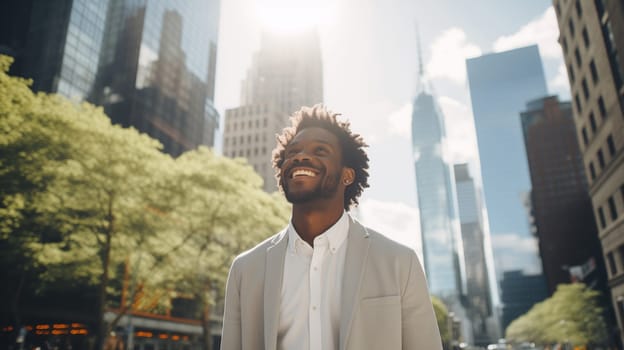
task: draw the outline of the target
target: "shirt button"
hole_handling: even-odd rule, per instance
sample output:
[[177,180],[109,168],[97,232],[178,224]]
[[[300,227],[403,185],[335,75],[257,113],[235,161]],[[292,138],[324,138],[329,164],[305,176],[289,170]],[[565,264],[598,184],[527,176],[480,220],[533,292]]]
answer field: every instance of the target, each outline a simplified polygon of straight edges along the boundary
[[313,268],[314,271],[317,271],[318,269],[315,265]]
[[316,306],[312,306],[312,310],[316,311],[314,310],[316,310]]

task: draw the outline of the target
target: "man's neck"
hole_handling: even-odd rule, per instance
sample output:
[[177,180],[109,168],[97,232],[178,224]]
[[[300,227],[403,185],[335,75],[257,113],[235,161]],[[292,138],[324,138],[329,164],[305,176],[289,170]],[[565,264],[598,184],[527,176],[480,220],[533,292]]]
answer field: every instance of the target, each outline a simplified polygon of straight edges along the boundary
[[297,204],[293,205],[292,216],[292,223],[296,231],[302,239],[313,247],[313,242],[316,237],[326,231],[338,221],[343,214],[344,210],[342,206],[333,205],[330,203],[325,203],[322,205],[307,204]]

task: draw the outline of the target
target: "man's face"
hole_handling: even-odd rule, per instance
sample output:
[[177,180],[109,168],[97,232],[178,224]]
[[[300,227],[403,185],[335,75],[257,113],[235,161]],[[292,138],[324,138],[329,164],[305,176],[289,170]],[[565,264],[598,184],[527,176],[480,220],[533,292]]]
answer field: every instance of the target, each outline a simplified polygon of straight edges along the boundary
[[343,170],[342,161],[342,151],[337,137],[332,133],[322,128],[316,127],[310,127],[300,131],[287,146],[284,152],[284,161],[281,168],[281,182],[287,200],[294,204],[303,203],[319,199],[329,199],[339,195],[338,189],[344,190],[341,184]]

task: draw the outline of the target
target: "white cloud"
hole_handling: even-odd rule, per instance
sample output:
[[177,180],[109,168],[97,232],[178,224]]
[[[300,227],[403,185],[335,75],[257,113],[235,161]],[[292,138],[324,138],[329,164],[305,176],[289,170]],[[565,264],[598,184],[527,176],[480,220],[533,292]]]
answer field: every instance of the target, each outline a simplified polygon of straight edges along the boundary
[[390,134],[402,137],[407,139],[411,139],[411,125],[412,111],[413,107],[412,103],[407,103],[401,107],[397,110],[390,114],[388,118],[389,130]]
[[540,52],[543,58],[547,58],[562,59],[561,49],[558,43],[559,31],[555,12],[553,7],[549,7],[542,15],[525,25],[514,34],[499,37],[493,44],[493,51],[498,52],[535,44],[538,44]]
[[504,271],[521,269],[526,273],[532,274],[541,272],[541,265],[538,256],[538,248],[536,239],[532,237],[527,237],[512,233],[496,234],[491,236],[494,253],[494,258],[496,265],[496,273],[500,275]]
[[419,210],[403,203],[382,201],[373,199],[365,199],[358,207],[357,216],[365,225],[383,234],[391,239],[403,244],[415,250],[422,263],[422,245],[420,229],[420,225]]
[[558,92],[563,95],[565,91],[569,96],[569,88],[570,90],[569,80],[566,67],[564,62],[562,61],[559,66],[557,71],[557,75],[555,76],[548,82],[549,90]]
[[437,99],[445,119],[446,134],[446,152],[445,156],[450,163],[462,163],[474,161],[478,156],[478,152],[474,122],[471,110],[468,106],[454,99],[447,96],[442,96]]
[[445,78],[459,85],[463,85],[466,80],[466,72],[465,59],[481,55],[481,49],[475,44],[468,42],[465,33],[461,28],[453,27],[444,32],[434,40],[431,46],[431,58],[425,68],[427,76],[431,78]]

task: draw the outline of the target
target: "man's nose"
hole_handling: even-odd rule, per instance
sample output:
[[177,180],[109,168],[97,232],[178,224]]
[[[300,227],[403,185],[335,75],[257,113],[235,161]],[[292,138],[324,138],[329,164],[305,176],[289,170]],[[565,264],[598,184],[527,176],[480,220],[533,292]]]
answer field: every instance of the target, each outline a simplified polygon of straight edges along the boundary
[[310,159],[309,155],[305,149],[302,149],[297,152],[297,153],[293,155],[292,160],[295,162],[299,162],[303,161],[308,160]]

